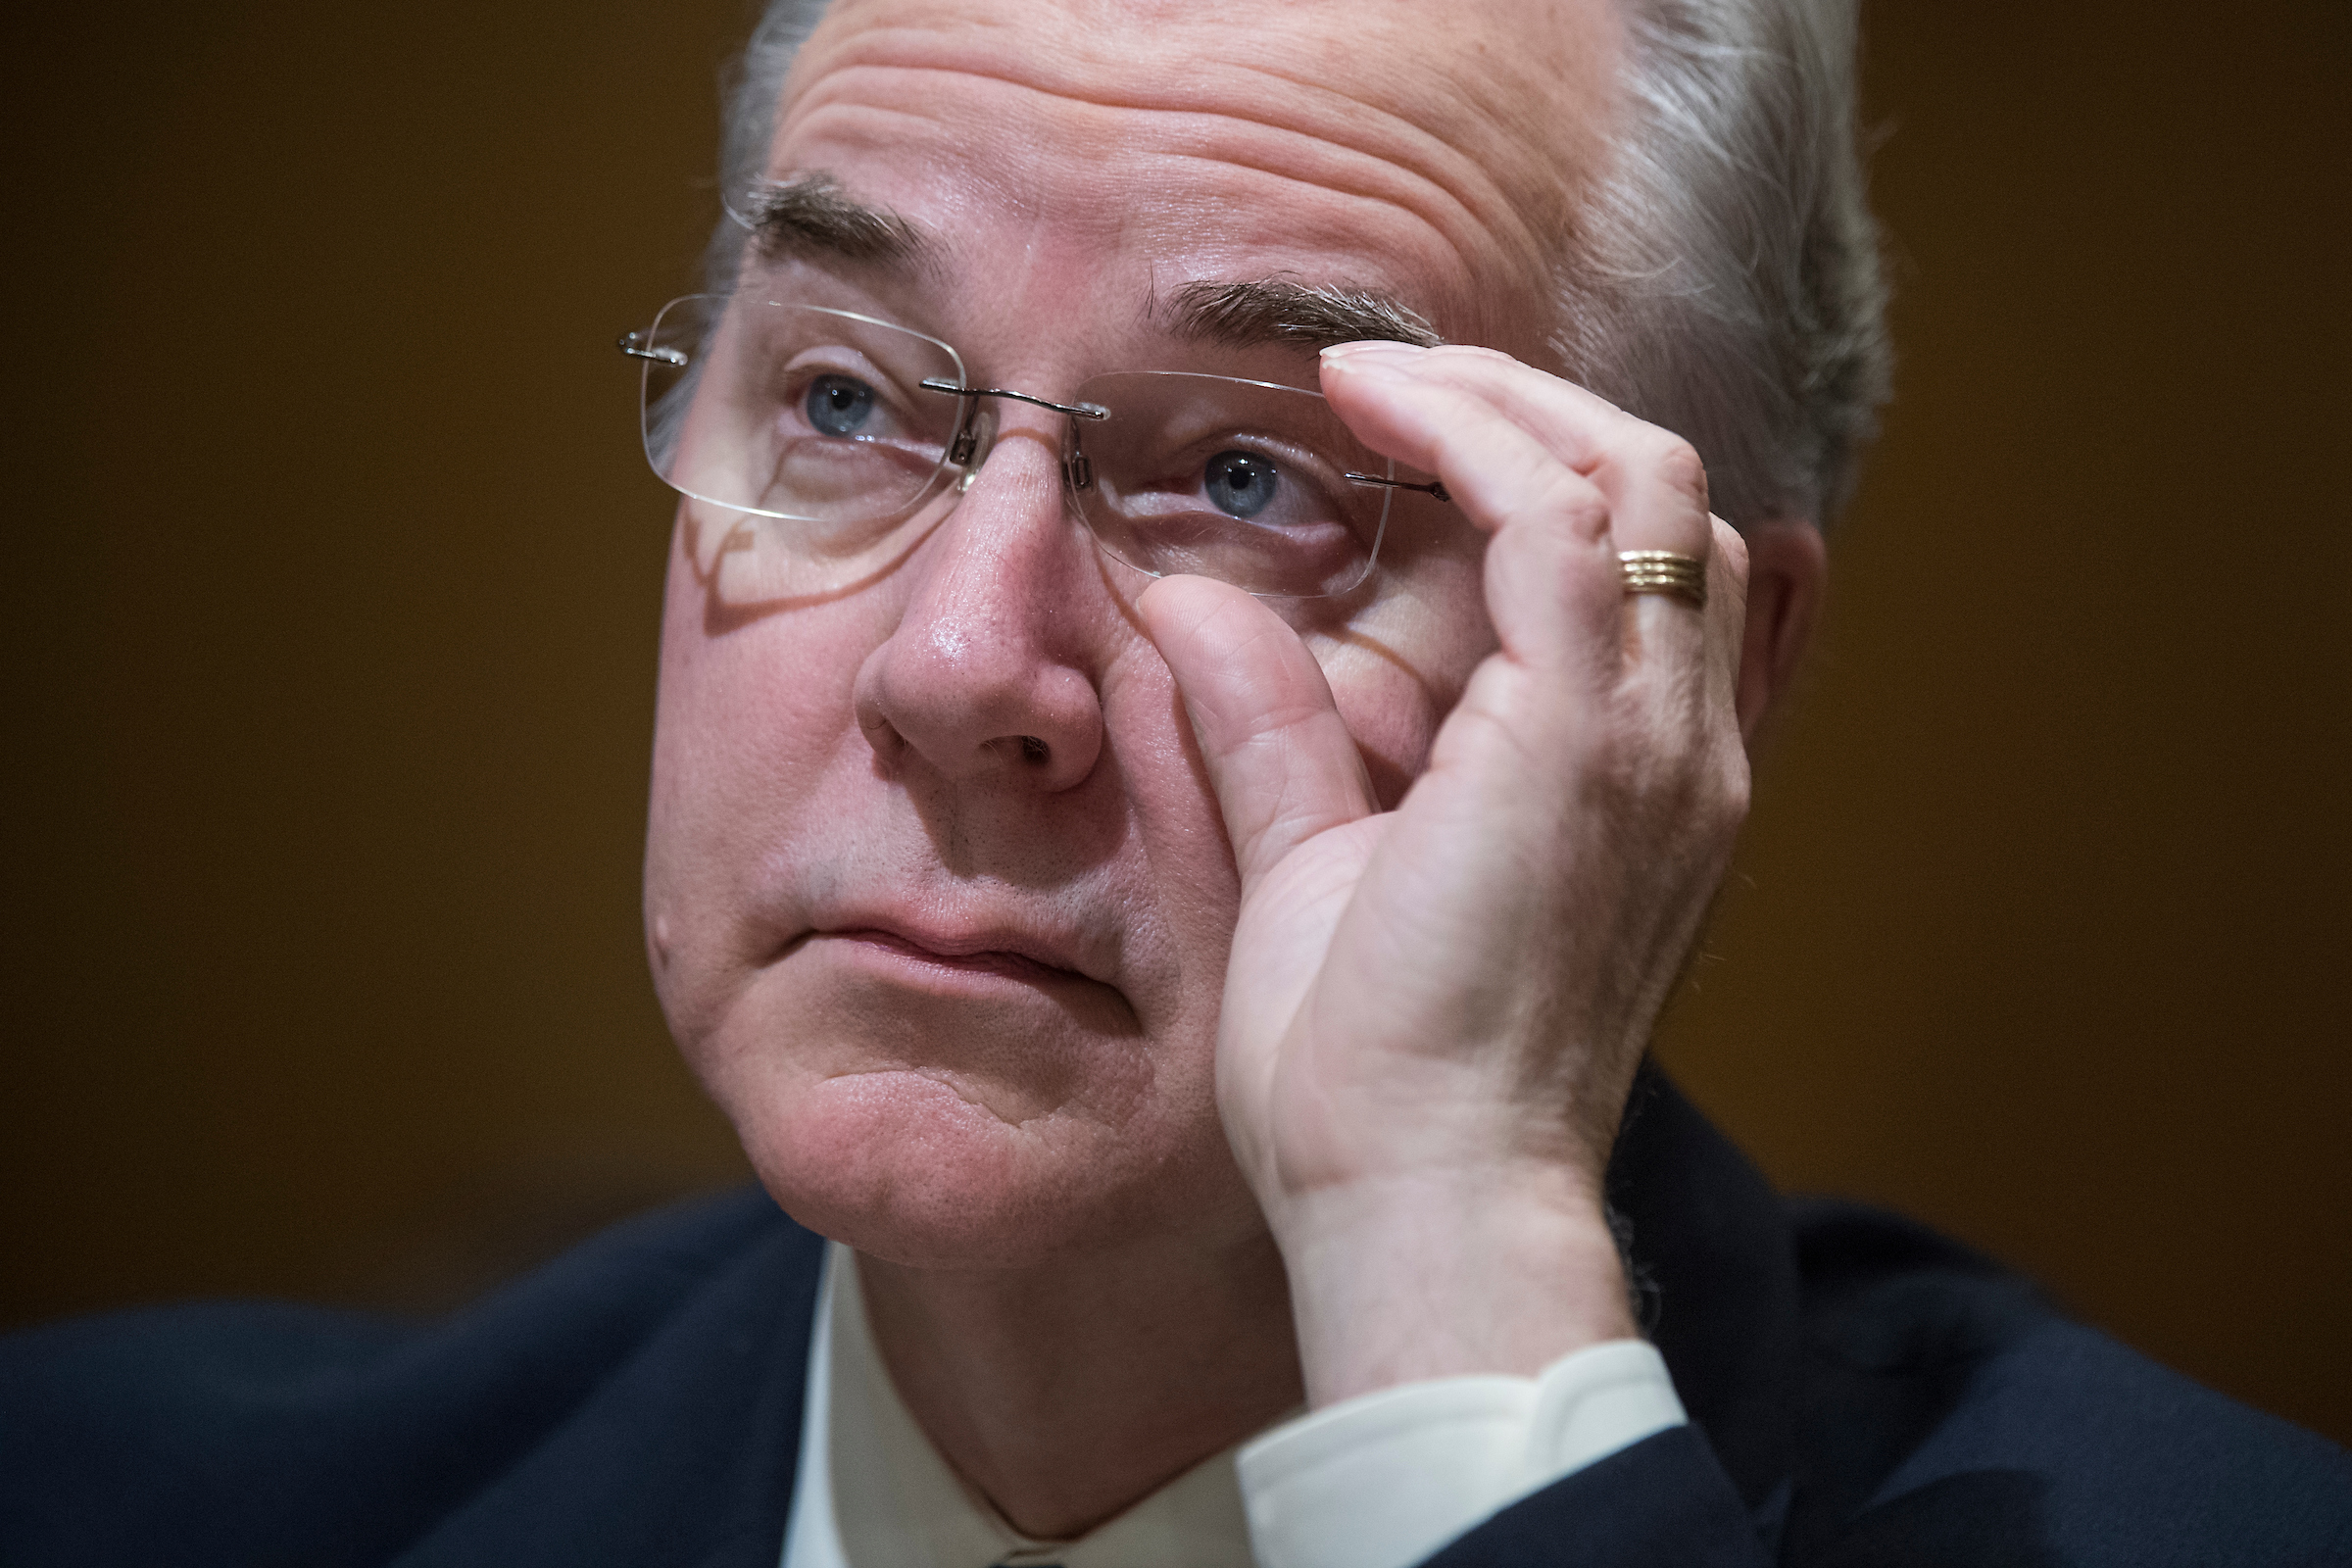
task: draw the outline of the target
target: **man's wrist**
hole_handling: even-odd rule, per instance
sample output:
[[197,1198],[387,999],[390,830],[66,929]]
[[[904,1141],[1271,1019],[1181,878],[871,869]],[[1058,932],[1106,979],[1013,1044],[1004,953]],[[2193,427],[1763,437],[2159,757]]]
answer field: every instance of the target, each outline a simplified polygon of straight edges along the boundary
[[1592,1345],[1636,1337],[1620,1255],[1596,1194],[1579,1174],[1560,1167],[1539,1166],[1373,1178],[1296,1196],[1274,1222],[1288,1271],[1309,1405],[1316,1408],[1405,1382],[1485,1373],[1532,1376],[1560,1357]]

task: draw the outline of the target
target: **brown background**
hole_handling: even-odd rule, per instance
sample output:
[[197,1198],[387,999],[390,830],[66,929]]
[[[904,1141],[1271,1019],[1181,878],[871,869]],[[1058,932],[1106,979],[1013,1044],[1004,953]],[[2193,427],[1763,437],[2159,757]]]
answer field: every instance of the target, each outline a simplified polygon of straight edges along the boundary
[[[634,452],[630,378],[610,338],[687,282],[712,200],[713,70],[749,20],[741,3],[305,4],[46,8],[11,51],[6,637],[4,1321],[195,1293],[275,1293],[418,1307],[447,1302],[614,1213],[742,1173],[727,1134],[671,1057],[643,973],[634,911],[665,503]],[[1667,1026],[1669,1060],[1782,1182],[1894,1202],[2040,1275],[2093,1320],[2226,1390],[2352,1440],[2352,1138],[2346,1137],[2346,8],[2314,4],[1873,6],[1868,73],[1881,208],[1895,241],[1900,392],[1865,489],[1837,539],[1834,610],[1695,984]]]

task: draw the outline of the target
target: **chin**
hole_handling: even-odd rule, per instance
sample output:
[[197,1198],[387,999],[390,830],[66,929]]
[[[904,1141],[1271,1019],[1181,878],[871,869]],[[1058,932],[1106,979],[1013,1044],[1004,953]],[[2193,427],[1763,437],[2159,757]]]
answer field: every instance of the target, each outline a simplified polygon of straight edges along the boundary
[[790,1102],[732,1113],[762,1185],[796,1222],[880,1259],[910,1268],[953,1270],[1032,1268],[1182,1233],[1218,1220],[1255,1226],[1256,1216],[1211,1113],[1206,1122],[1214,1151],[1202,1151],[1200,1138],[1154,1137],[1151,1116],[1110,1125],[1074,1112],[1051,1112],[1012,1123],[940,1076],[893,1069],[837,1076],[807,1087]]
[[689,1059],[734,1127],[764,1188],[797,1223],[878,1258],[912,1268],[1021,1269],[1204,1228],[1262,1229],[1215,1113],[1208,1052],[1178,1052],[1170,1061],[1148,1035],[1105,1040],[1087,1031],[994,1028],[972,1017],[908,1016],[928,1009],[826,1006],[805,993],[738,1008],[710,1035],[685,1043]]
[[810,945],[736,991],[706,1033],[678,1032],[688,1058],[735,1128],[765,1189],[798,1223],[888,1262],[927,1269],[1019,1269],[1195,1233],[1262,1231],[1262,1220],[1235,1166],[1213,1104],[1213,1016],[1167,1033],[1149,1027],[1125,1002],[1106,1007],[1091,986],[1013,984],[994,975],[905,973],[897,957],[839,943]]

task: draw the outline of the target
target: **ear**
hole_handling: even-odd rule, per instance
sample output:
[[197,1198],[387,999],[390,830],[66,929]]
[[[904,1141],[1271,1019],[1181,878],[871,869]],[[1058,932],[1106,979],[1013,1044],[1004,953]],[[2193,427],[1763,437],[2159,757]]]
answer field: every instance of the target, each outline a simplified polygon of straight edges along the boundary
[[1764,727],[1792,684],[1794,673],[1809,641],[1826,587],[1827,566],[1826,546],[1819,529],[1808,519],[1774,517],[1742,529],[1749,564],[1741,662],[1737,692],[1737,708],[1742,735],[1752,752]]

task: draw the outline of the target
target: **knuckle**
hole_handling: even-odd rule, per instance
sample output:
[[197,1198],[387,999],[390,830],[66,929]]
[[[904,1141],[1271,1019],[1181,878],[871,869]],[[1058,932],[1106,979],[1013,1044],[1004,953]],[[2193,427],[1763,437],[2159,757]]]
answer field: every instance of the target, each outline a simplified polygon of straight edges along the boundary
[[1542,512],[1577,539],[1599,538],[1609,530],[1612,507],[1599,488],[1565,465],[1548,464],[1543,475]]
[[1708,505],[1708,483],[1704,464],[1695,447],[1684,438],[1663,430],[1655,430],[1650,445],[1649,466],[1657,478],[1679,497],[1688,501],[1703,514]]
[[1720,768],[1715,793],[1715,825],[1728,834],[1736,834],[1747,816],[1752,800],[1752,781],[1750,772],[1745,763],[1743,752],[1740,752]]
[[1752,777],[1744,748],[1734,728],[1728,736],[1717,736],[1717,726],[1695,713],[1685,713],[1684,721],[1672,724],[1669,733],[1687,737],[1683,742],[1626,747],[1615,760],[1618,785],[1624,797],[1644,802],[1646,811],[1680,823],[1692,842],[1720,849],[1734,840],[1743,825],[1751,805]]
[[1578,483],[1561,487],[1557,504],[1557,514],[1565,525],[1579,538],[1596,538],[1608,530],[1611,519],[1611,509],[1604,496],[1589,484]]

